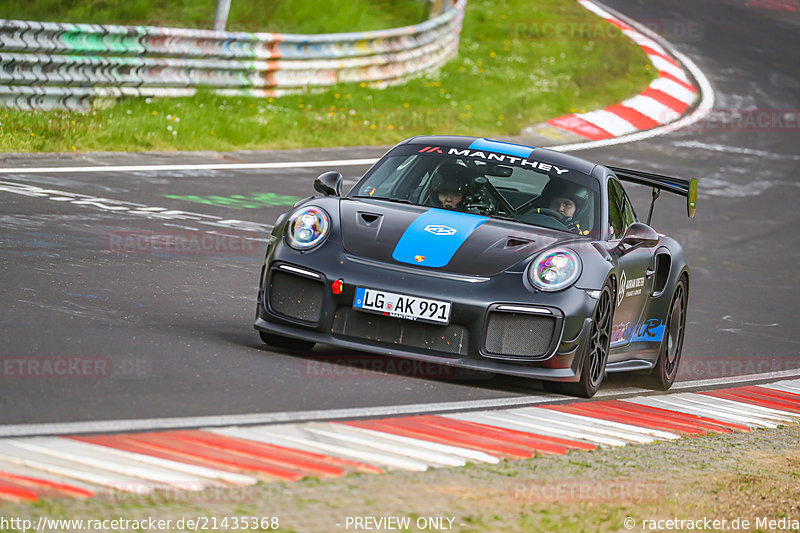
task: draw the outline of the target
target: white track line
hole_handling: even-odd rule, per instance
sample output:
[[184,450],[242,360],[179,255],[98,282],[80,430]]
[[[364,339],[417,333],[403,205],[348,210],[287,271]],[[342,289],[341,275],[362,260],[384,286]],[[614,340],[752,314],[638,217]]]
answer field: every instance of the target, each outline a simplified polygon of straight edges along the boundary
[[358,159],[288,162],[237,163],[185,164],[151,165],[129,165],[95,166],[39,167],[28,168],[24,167],[6,168],[0,168],[0,174],[37,174],[70,173],[128,172],[153,172],[199,170],[236,170],[259,169],[314,168],[332,166],[350,166],[373,165],[379,158],[365,158]]
[[800,381],[792,380],[794,381],[787,381],[776,383],[767,384],[759,385],[760,387],[773,389],[794,394],[800,394]]
[[[668,392],[672,392],[689,389],[706,387],[711,388],[717,387],[721,385],[728,385],[732,386],[739,385],[746,385],[753,382],[770,380],[771,379],[778,380],[789,377],[800,376],[800,369],[794,369],[781,371],[756,374],[752,374],[737,376],[680,382],[675,383]],[[784,383],[791,383],[794,381],[787,381]]]
[[780,392],[788,393],[798,395],[800,395],[800,387],[793,387],[780,384],[767,384],[759,386],[762,388]]

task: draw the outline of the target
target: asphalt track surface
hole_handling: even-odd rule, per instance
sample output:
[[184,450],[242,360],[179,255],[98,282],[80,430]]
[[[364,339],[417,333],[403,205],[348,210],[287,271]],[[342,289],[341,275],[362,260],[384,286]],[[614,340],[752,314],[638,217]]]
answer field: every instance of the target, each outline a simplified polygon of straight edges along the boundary
[[[0,191],[0,355],[4,365],[0,383],[0,420],[1,424],[279,412],[515,397],[534,392],[539,385],[519,379],[489,375],[455,376],[426,369],[417,372],[361,370],[375,358],[322,345],[304,357],[264,347],[252,327],[257,279],[265,246],[263,241],[243,251],[223,249],[222,243],[201,253],[116,253],[113,239],[132,233],[154,232],[184,235],[238,226],[232,219],[263,225],[260,238],[286,205],[237,209],[170,198],[165,195],[231,196],[264,193],[300,197],[311,195],[313,178],[325,168],[259,170],[124,171],[96,173],[20,173],[0,175],[5,187],[34,186],[61,192],[36,196]],[[800,367],[799,277],[800,129],[797,118],[800,101],[800,5],[794,0],[676,2],[615,0],[607,4],[630,17],[664,30],[677,49],[692,58],[707,75],[715,91],[718,119],[650,140],[581,151],[575,154],[602,163],[702,179],[697,218],[687,219],[682,201],[665,195],[658,201],[653,226],[683,241],[693,272],[682,378],[688,380]],[[339,148],[270,152],[166,154],[3,155],[2,168],[21,167],[222,163],[377,158],[382,148]],[[92,368],[66,378],[49,377],[26,361],[78,357]],[[147,207],[192,212],[159,219],[145,216]],[[610,390],[636,383],[631,377],[611,376],[604,388]],[[366,165],[340,168],[351,183],[367,169]],[[640,216],[646,214],[648,190],[634,191]]]

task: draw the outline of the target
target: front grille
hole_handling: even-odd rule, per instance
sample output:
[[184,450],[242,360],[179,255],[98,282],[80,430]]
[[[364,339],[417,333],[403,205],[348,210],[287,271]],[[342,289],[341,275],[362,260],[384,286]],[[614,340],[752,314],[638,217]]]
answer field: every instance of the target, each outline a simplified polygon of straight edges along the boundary
[[279,270],[272,270],[267,291],[269,306],[272,311],[299,320],[310,322],[318,322],[321,316],[324,293],[324,285],[321,281]]
[[519,313],[491,312],[489,316],[485,344],[488,353],[500,355],[528,357],[534,358],[546,355],[553,339],[557,319],[551,316],[544,316]]
[[465,327],[456,324],[438,325],[384,316],[357,311],[349,307],[340,307],[336,312],[333,323],[332,333],[382,343],[400,345],[406,347],[429,350],[457,355],[464,355],[468,354],[469,332]]

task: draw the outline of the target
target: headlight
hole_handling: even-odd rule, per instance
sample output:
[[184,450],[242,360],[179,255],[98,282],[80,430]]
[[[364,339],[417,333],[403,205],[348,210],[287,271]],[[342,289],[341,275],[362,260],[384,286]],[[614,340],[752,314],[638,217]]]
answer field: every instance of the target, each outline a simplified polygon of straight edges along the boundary
[[315,207],[307,207],[296,212],[289,218],[286,228],[286,233],[287,243],[293,248],[300,250],[308,250],[322,243],[327,236],[329,231],[329,217],[323,210]]
[[528,271],[529,280],[537,288],[543,291],[558,291],[566,288],[573,284],[579,276],[581,271],[581,263],[576,253],[566,248],[557,248],[544,253],[531,264]]

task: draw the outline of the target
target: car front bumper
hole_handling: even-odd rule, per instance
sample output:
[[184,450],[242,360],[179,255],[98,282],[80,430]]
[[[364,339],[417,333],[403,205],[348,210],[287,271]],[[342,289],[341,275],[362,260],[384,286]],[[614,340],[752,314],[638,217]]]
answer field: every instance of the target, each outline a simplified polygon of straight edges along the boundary
[[[557,381],[577,381],[580,377],[582,347],[591,329],[591,317],[596,301],[589,292],[573,287],[556,293],[536,292],[525,285],[522,273],[507,272],[491,277],[462,276],[426,269],[387,264],[350,255],[326,246],[312,252],[298,252],[279,242],[271,246],[260,278],[255,328],[269,333],[385,355],[473,370]],[[448,326],[383,316],[352,309],[357,286],[453,302]],[[336,294],[331,285],[338,280],[342,281],[340,294]]]

